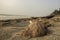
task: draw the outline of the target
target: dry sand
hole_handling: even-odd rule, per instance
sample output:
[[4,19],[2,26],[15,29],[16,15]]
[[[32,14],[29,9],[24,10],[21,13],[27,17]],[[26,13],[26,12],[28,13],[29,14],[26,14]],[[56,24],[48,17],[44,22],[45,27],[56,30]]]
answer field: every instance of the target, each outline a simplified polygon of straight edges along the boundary
[[31,38],[31,39],[21,37],[18,35],[15,34],[21,31],[21,30],[25,28],[26,27],[9,27],[11,26],[7,27],[4,27],[0,28],[0,40],[60,40],[60,22],[56,22],[55,21],[54,26],[49,27],[49,29],[51,32],[51,33],[42,37]]

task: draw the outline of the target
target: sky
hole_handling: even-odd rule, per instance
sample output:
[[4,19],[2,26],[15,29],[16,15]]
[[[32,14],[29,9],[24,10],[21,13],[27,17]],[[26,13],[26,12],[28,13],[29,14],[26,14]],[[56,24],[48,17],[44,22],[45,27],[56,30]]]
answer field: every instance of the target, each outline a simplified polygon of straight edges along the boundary
[[35,16],[46,16],[51,14],[55,9],[59,9],[60,7],[60,0],[0,0],[0,14],[5,14],[18,15],[22,15]]

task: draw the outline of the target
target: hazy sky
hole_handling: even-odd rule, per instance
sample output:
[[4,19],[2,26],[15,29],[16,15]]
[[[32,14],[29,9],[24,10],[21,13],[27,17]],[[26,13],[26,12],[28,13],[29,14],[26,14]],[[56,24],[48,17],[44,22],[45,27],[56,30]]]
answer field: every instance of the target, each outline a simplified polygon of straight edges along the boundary
[[37,16],[44,16],[48,15],[53,11],[56,9],[59,9],[60,7],[60,0],[0,0],[0,14],[9,14],[20,15],[24,15]]

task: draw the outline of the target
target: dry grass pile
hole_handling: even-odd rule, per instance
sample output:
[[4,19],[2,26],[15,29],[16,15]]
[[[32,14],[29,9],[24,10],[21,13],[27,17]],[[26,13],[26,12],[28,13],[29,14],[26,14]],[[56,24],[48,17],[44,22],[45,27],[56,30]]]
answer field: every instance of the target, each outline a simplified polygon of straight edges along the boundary
[[25,29],[20,32],[21,33],[16,33],[24,37],[29,37],[30,38],[34,37],[38,37],[46,35],[48,30],[44,22],[37,20],[32,20],[31,22],[30,20],[30,25]]

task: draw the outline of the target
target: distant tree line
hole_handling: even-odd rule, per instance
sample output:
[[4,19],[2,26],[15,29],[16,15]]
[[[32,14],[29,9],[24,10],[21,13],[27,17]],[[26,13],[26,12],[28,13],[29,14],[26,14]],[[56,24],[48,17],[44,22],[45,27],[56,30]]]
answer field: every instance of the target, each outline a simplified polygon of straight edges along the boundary
[[49,19],[57,15],[60,15],[60,7],[59,10],[55,10],[50,14],[51,15],[44,17]]
[[56,15],[60,15],[60,7],[59,10],[55,10],[51,15],[55,16]]

